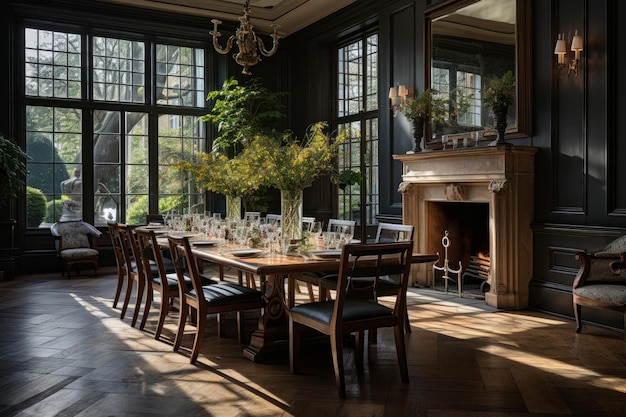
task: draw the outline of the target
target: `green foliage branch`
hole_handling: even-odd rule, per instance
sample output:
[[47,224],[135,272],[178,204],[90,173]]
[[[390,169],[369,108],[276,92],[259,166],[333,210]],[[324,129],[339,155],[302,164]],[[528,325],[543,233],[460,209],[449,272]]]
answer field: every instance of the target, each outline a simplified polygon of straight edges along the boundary
[[270,134],[275,130],[273,124],[283,116],[281,112],[282,106],[281,99],[287,93],[281,92],[273,92],[262,86],[259,80],[254,78],[241,85],[235,78],[231,77],[223,82],[222,89],[209,92],[207,99],[215,102],[210,112],[201,118],[217,127],[218,135],[214,141],[214,148],[227,149],[235,145],[245,144],[256,136]]
[[505,106],[513,104],[516,99],[516,95],[515,78],[511,70],[509,70],[500,77],[491,79],[483,92],[483,105],[487,107],[493,106],[497,104]]
[[0,133],[0,206],[6,205],[9,199],[16,198],[19,191],[21,190],[25,183],[26,176],[28,172],[26,162],[29,157],[20,147],[9,138],[7,138],[4,134]]

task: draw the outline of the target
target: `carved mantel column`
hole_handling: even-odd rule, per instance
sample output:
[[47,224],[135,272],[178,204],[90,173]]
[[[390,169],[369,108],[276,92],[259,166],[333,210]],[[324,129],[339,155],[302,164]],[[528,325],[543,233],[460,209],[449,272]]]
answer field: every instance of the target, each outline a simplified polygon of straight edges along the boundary
[[[536,147],[503,147],[469,148],[393,156],[403,163],[403,181],[398,189],[402,194],[404,223],[415,225],[415,252],[428,252],[427,247],[429,216],[429,203],[451,201],[463,203],[468,202],[489,204],[489,244],[491,261],[489,278],[490,290],[485,296],[487,304],[504,309],[522,309],[528,306],[529,283],[532,277],[532,236],[530,227],[534,210],[534,158]],[[421,284],[430,285],[431,278],[423,271],[417,271],[414,279]]]

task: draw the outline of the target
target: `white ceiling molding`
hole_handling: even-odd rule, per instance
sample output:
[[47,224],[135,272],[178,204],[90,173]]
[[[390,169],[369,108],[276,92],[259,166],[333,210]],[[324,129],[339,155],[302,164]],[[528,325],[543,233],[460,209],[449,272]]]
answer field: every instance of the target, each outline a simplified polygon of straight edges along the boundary
[[[287,36],[292,34],[345,7],[357,0],[250,0],[250,7],[251,11],[250,20],[259,33],[269,33],[273,31],[270,25],[275,24],[280,25],[279,32]],[[186,14],[211,19],[215,18],[225,21],[238,22],[238,18],[243,15],[243,6],[246,0],[99,0],[99,1],[168,12]],[[207,27],[211,25],[208,21]]]

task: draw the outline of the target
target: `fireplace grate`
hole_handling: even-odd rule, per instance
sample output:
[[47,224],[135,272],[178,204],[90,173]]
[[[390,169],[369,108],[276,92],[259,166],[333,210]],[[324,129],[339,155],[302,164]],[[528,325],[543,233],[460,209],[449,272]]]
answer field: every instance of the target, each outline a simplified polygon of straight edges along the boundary
[[489,291],[489,286],[488,279],[490,267],[490,258],[488,254],[479,254],[471,256],[468,266],[463,273],[461,278],[464,285],[470,282],[480,283],[480,289],[482,293]]

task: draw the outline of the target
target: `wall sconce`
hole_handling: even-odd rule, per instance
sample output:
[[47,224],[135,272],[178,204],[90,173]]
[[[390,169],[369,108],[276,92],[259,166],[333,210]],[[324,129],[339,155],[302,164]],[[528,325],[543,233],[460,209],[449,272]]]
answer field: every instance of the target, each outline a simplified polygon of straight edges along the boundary
[[581,58],[581,53],[583,50],[583,37],[579,35],[577,29],[572,39],[570,50],[574,52],[574,57],[569,64],[566,61],[567,49],[563,34],[559,34],[555,45],[554,54],[557,55],[557,68],[560,70],[566,68],[568,69],[568,76],[572,71],[578,77],[579,70],[582,65]]
[[390,99],[394,117],[406,107],[407,100],[408,94],[408,90],[405,85],[400,84],[397,89],[392,86],[389,91],[389,99]]

